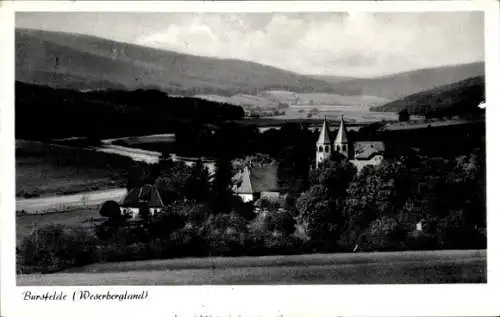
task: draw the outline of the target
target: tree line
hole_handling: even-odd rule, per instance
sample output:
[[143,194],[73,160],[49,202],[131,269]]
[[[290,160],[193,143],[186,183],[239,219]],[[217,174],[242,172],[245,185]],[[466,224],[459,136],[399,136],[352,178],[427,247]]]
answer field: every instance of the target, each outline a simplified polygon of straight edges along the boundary
[[[145,183],[156,183],[166,208],[158,214],[152,215],[142,208],[139,221],[131,222],[123,218],[117,204],[109,203],[101,208],[101,214],[109,219],[96,227],[94,231],[75,230],[58,226],[45,227],[25,239],[19,250],[21,270],[47,271],[99,261],[117,261],[194,256],[247,256],[320,252],[382,251],[486,248],[485,156],[483,149],[478,148],[470,153],[450,158],[423,156],[417,153],[407,153],[398,158],[389,158],[378,166],[364,168],[359,174],[349,161],[340,156],[333,156],[317,169],[300,171],[300,164],[287,163],[288,173],[280,172],[280,182],[289,184],[283,188],[283,198],[276,200],[261,199],[254,204],[244,203],[231,189],[239,181],[233,177],[244,164],[265,164],[280,160],[267,155],[259,155],[235,163],[230,156],[218,157],[214,178],[210,182],[208,172],[200,161],[192,167],[165,158],[159,164],[147,167],[138,165],[129,176],[128,188],[135,188]],[[52,230],[58,234],[57,245],[53,240]],[[422,230],[415,230],[418,222],[423,224]],[[255,205],[261,209],[259,213],[254,212]]]
[[235,120],[243,118],[244,113],[241,107],[193,98],[173,97],[157,90],[137,90],[133,91],[111,90],[80,92],[75,90],[55,89],[48,87],[16,82],[15,92],[16,96],[15,110],[16,138],[43,140],[49,138],[58,138],[79,136],[98,139],[128,135],[138,135],[173,132],[179,123],[195,124],[206,123],[216,124],[228,120]]

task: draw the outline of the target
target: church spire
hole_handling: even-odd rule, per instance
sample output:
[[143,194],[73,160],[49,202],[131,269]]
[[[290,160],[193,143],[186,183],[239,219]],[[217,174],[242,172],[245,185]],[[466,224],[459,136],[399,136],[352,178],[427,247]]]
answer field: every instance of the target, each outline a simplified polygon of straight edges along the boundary
[[330,132],[327,121],[325,115],[323,122],[323,123],[318,140],[316,146],[316,167],[319,167],[322,162],[326,159],[330,157],[332,149],[331,150]]
[[327,121],[325,116],[324,118],[322,127],[320,133],[317,143],[318,144],[329,144],[331,143],[329,133],[329,129]]
[[349,155],[347,132],[345,128],[344,120],[343,115],[341,115],[339,129],[336,137],[334,142],[334,146],[335,150],[346,157],[350,156]]
[[339,128],[335,141],[336,144],[341,144],[348,143],[347,134],[344,123],[344,119],[343,115],[341,115]]

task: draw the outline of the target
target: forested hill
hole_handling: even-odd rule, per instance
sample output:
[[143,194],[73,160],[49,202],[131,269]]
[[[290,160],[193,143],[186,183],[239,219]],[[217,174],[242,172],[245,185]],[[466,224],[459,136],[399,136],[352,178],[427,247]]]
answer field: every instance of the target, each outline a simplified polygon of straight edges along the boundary
[[410,114],[432,116],[450,116],[468,114],[476,114],[482,111],[477,107],[485,98],[485,76],[471,78],[448,85],[438,87],[427,91],[414,94],[408,96],[381,106],[371,108],[370,111],[397,112],[407,109]]
[[409,95],[425,91],[464,80],[473,77],[484,76],[485,72],[485,66],[484,62],[472,63],[446,66],[431,68],[421,69],[379,77],[371,78],[363,78],[340,81],[335,84],[336,89],[346,95],[356,95],[375,96],[393,101]]
[[16,138],[39,139],[58,137],[86,136],[98,138],[129,135],[135,135],[172,132],[180,122],[195,124],[201,124],[206,123],[217,124],[226,120],[237,120],[242,118],[244,114],[242,107],[213,102],[194,98],[172,97],[162,92],[154,90],[139,90],[131,91],[109,90],[86,92],[82,92],[66,89],[56,89],[48,87],[23,83],[16,80],[15,95],[16,99],[15,110]]
[[59,88],[86,89],[115,88],[124,89],[153,88],[180,95],[211,94],[230,96],[239,93],[254,94],[261,90],[279,89],[300,92],[335,92],[331,83],[325,81],[257,63],[233,59],[222,59],[203,57],[156,49],[132,44],[113,41],[93,36],[28,29],[16,29],[16,80]]

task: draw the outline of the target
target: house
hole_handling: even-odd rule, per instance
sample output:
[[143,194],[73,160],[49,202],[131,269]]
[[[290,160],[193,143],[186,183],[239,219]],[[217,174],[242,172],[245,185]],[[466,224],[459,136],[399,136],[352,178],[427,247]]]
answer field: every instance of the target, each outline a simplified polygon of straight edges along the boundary
[[379,141],[360,141],[354,143],[354,150],[353,157],[350,161],[358,170],[358,171],[362,170],[365,166],[372,165],[378,165],[384,160],[385,147],[384,143]]
[[254,202],[260,198],[278,199],[280,197],[277,173],[277,166],[274,164],[268,164],[268,165],[252,167],[251,168],[245,167],[241,175],[241,183],[235,189],[236,194],[241,197],[244,202]]
[[360,172],[365,166],[372,165],[378,165],[384,160],[385,147],[384,143],[379,141],[360,141],[351,143],[348,139],[343,117],[342,115],[341,117],[339,129],[335,138],[332,143],[330,135],[330,130],[326,118],[324,119],[318,140],[316,143],[316,168],[318,168],[321,163],[332,155],[332,152],[336,152],[349,159],[349,160]]
[[129,214],[134,220],[138,219],[140,210],[142,208],[148,208],[151,216],[161,211],[164,207],[163,203],[157,188],[155,185],[147,184],[137,188],[131,189],[120,204],[121,213],[124,215]]

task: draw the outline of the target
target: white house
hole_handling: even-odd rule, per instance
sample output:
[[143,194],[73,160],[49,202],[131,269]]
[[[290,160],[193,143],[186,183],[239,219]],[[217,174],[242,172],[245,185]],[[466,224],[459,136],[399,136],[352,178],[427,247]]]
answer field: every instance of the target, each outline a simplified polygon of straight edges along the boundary
[[245,167],[241,175],[241,183],[235,189],[236,194],[240,196],[244,202],[253,202],[261,198],[266,198],[275,199],[280,197],[277,175],[277,166],[273,164],[268,164],[268,165],[249,168]]
[[121,213],[124,215],[129,214],[133,220],[138,219],[140,208],[148,208],[151,216],[161,211],[164,207],[163,203],[157,188],[155,185],[147,184],[141,187],[132,189],[129,191],[120,205]]

